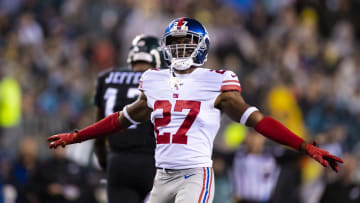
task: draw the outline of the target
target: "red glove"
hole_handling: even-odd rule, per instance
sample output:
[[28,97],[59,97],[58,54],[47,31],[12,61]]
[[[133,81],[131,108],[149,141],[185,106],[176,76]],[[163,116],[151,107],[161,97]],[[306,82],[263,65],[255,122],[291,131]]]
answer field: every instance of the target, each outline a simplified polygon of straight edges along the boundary
[[327,151],[316,147],[316,142],[313,142],[313,144],[307,143],[305,145],[303,149],[304,149],[305,153],[317,161],[325,167],[327,167],[329,162],[332,169],[336,172],[340,171],[339,170],[338,163],[343,163],[343,160],[331,154]]
[[50,143],[49,148],[56,148],[61,145],[63,147],[70,144],[79,143],[82,141],[79,136],[79,134],[77,130],[76,130],[72,133],[65,133],[54,135],[50,137],[47,139]]

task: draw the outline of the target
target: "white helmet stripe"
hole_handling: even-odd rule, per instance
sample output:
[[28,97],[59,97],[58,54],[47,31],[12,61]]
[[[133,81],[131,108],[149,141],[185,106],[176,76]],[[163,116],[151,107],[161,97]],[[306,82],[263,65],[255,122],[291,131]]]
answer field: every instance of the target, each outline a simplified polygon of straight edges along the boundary
[[136,62],[137,61],[141,61],[152,62],[152,55],[144,52],[140,52],[138,53],[134,53],[133,56],[132,60]]
[[160,68],[161,62],[159,51],[158,51],[154,49],[153,48],[150,52],[150,54],[152,54],[155,58],[156,64],[155,65],[156,67],[154,68]]

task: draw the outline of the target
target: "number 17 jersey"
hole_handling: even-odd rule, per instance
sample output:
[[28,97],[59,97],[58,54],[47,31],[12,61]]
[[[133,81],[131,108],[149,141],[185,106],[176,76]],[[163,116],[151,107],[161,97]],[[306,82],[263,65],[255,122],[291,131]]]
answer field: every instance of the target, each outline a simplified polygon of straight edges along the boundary
[[[140,93],[138,87],[140,78],[143,72],[132,72],[125,68],[113,68],[101,73],[97,80],[97,85],[94,100],[95,104],[101,112],[101,117],[107,116],[117,111],[121,111],[125,105],[134,102]],[[155,140],[153,136],[153,126],[149,121],[138,125],[133,125],[126,131],[113,133],[107,137],[108,139],[111,152],[141,153],[154,154]]]
[[139,89],[143,91],[147,98],[147,106],[152,109],[151,120],[154,125],[154,129],[156,140],[155,158],[157,167],[172,169],[182,169],[200,167],[212,167],[212,162],[211,158],[213,146],[213,142],[219,128],[221,114],[220,110],[214,107],[215,100],[222,91],[241,91],[240,84],[236,75],[231,71],[212,70],[204,68],[197,68],[189,74],[178,74],[176,77],[179,81],[177,88],[170,87],[169,78],[170,74],[169,70],[148,70],[143,74],[140,82]]

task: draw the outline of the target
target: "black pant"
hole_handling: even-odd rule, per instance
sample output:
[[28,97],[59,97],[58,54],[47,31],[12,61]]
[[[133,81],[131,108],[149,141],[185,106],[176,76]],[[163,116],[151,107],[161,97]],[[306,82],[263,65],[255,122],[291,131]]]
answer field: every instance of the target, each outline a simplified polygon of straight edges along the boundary
[[143,201],[148,193],[151,191],[155,174],[156,173],[155,164],[154,158],[152,154],[136,153],[125,152],[121,153],[117,153],[111,152],[108,157],[107,180],[108,180],[107,191],[109,203],[139,203]]

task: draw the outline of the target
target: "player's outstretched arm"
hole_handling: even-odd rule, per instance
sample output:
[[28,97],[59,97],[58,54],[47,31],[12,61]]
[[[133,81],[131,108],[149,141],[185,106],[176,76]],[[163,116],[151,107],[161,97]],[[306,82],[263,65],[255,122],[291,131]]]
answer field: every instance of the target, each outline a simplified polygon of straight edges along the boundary
[[47,139],[50,144],[49,145],[50,148],[55,148],[59,146],[65,147],[67,145],[81,142],[90,139],[102,137],[106,136],[111,133],[117,131],[122,131],[126,129],[135,122],[142,122],[149,119],[152,110],[147,107],[147,100],[145,95],[142,93],[135,102],[125,107],[122,111],[114,113],[95,123],[85,128],[80,130],[76,130],[71,133],[67,133],[57,134],[52,136]]
[[219,108],[228,115],[231,119],[235,121],[254,128],[258,132],[270,139],[278,143],[289,146],[301,152],[304,152],[311,157],[317,161],[325,167],[327,167],[329,164],[334,171],[339,172],[338,163],[344,163],[341,159],[331,154],[327,151],[319,148],[314,144],[310,144],[292,132],[287,128],[279,122],[272,118],[268,116],[264,117],[262,113],[260,113],[258,109],[247,104],[244,100],[239,92],[235,91],[228,91],[220,94],[215,102],[215,107]]

